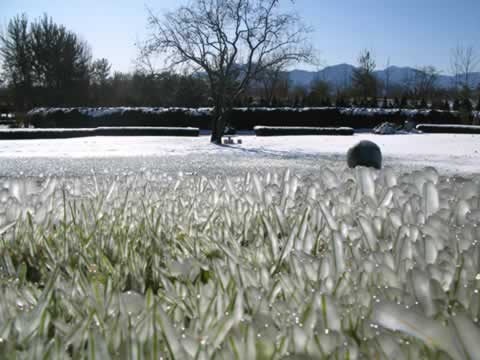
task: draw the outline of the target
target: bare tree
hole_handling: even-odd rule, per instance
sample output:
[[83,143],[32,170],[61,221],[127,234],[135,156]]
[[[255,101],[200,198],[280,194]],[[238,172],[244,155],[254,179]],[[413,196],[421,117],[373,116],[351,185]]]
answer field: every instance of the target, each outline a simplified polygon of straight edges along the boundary
[[386,97],[388,97],[390,94],[390,84],[392,69],[391,70],[390,56],[387,60],[385,70],[385,75],[384,94],[382,94]]
[[439,75],[439,71],[433,66],[422,66],[424,67],[419,67],[413,70],[413,76],[409,78],[408,82],[404,82],[413,98],[418,100],[423,99],[432,99],[435,91]]
[[455,83],[456,88],[470,89],[472,84],[471,83],[471,75],[476,69],[480,63],[480,59],[477,55],[475,49],[471,46],[466,47],[459,45],[454,49],[452,50],[451,59],[451,69],[454,75]]
[[309,61],[312,57],[312,50],[306,43],[309,29],[304,26],[296,14],[291,12],[282,12],[279,5],[280,0],[194,0],[187,6],[181,6],[175,11],[157,17],[151,10],[148,21],[151,28],[151,36],[145,44],[145,54],[163,53],[169,66],[174,68],[184,66],[194,71],[200,71],[206,74],[214,106],[211,139],[213,143],[221,144],[227,118],[236,100],[245,90],[250,82],[269,69],[300,61]]
[[364,50],[360,55],[358,61],[358,67],[354,70],[352,78],[353,86],[357,93],[365,99],[369,98],[376,98],[377,86],[377,80],[374,74],[374,72],[376,65],[370,50]]
[[288,87],[289,79],[287,74],[282,66],[275,66],[265,70],[262,74],[259,74],[257,80],[261,83],[263,96],[266,102],[270,107],[272,105],[274,100],[277,96],[288,97]]

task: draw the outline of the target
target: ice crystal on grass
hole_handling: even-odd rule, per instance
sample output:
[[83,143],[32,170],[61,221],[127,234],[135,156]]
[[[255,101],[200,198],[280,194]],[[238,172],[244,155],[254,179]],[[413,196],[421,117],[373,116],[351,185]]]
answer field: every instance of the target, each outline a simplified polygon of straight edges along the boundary
[[93,175],[85,178],[13,178],[1,180],[0,204],[0,357],[95,358],[243,358],[276,359],[298,356],[309,358],[433,358],[474,359],[479,355],[480,279],[480,185],[476,179],[442,177],[432,168],[401,175],[389,168],[379,171],[363,168],[334,171],[324,167],[318,176],[299,176],[292,173],[251,173],[236,177],[206,177],[150,173],[146,171],[134,176],[113,177]]

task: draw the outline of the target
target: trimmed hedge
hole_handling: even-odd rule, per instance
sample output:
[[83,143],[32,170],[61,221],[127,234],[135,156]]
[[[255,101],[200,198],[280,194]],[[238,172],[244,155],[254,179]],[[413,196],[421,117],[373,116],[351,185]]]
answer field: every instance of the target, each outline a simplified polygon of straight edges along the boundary
[[195,137],[199,136],[200,130],[196,128],[159,127],[99,127],[94,130],[96,136],[166,136]]
[[111,128],[101,127],[102,128],[88,129],[4,129],[0,129],[0,140],[42,139],[72,138],[94,136],[183,136],[198,137],[200,132],[198,128],[141,128],[115,127]]
[[173,127],[178,128],[191,127],[205,129],[209,128],[211,120],[209,109],[164,108],[38,108],[29,112],[27,115],[28,122],[36,128],[88,128],[111,127]]
[[335,128],[330,128],[308,127],[278,127],[256,126],[254,129],[256,136],[286,136],[309,135],[354,135],[354,129],[345,127]]
[[480,134],[480,126],[468,125],[452,125],[454,124],[446,125],[418,124],[416,129],[425,133],[435,133],[458,134]]
[[[288,127],[350,127],[355,129],[364,128],[373,128],[385,122],[402,125],[407,119],[418,123],[437,124],[462,124],[459,115],[455,112],[426,110],[370,109],[332,108],[235,108],[229,116],[229,125],[237,130],[252,130],[255,126]],[[26,115],[29,123],[38,128],[54,127],[71,128],[90,128],[118,126],[125,127],[193,127],[203,129],[211,129],[211,108],[196,109],[182,108],[39,108],[31,111]]]
[[68,138],[81,137],[94,136],[94,129],[0,129],[0,140],[11,140],[34,139],[45,139]]

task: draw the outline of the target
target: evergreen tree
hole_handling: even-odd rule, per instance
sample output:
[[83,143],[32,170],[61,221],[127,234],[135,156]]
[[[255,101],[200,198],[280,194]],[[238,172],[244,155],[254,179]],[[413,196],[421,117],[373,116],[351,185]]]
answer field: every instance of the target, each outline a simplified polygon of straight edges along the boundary
[[64,26],[54,23],[52,19],[46,15],[31,24],[31,47],[35,77],[35,80],[43,90],[43,99],[47,106],[72,106],[84,104],[87,100],[91,65],[91,54],[89,46],[74,33],[68,30]]
[[408,107],[408,100],[406,96],[404,96],[406,95],[402,96],[400,103],[400,107],[399,108],[403,109]]
[[31,50],[31,35],[29,28],[27,16],[24,14],[11,19],[7,26],[5,34],[0,33],[0,57],[3,58],[3,73],[6,83],[13,91],[13,95],[15,107],[20,110],[27,110],[32,104],[33,72],[33,62]]
[[25,14],[11,20],[8,25],[6,34],[0,37],[0,54],[3,58],[3,65],[4,71],[7,75],[9,84],[14,90],[15,96],[18,100],[16,106],[20,109],[25,109],[33,105],[42,106],[73,106],[88,103],[91,71],[91,58],[89,46],[74,33],[66,29],[63,25],[59,25],[46,15],[30,24]]
[[479,111],[480,111],[480,95],[477,101],[476,110]]

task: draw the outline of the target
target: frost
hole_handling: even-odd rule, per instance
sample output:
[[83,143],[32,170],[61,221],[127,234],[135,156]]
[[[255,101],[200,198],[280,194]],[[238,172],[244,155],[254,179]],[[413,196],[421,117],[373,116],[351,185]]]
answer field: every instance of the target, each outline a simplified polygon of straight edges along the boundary
[[388,168],[381,170],[324,167],[314,175],[300,175],[291,171],[279,172],[259,171],[238,175],[203,176],[145,171],[132,176],[94,175],[79,178],[27,177],[1,179],[0,200],[0,336],[24,351],[45,350],[53,343],[59,349],[70,348],[81,356],[86,350],[99,356],[113,355],[126,349],[176,357],[229,358],[267,354],[279,358],[301,354],[316,358],[371,358],[380,353],[390,358],[427,357],[475,358],[479,353],[480,285],[480,189],[477,178],[443,176],[432,168],[403,173]]

